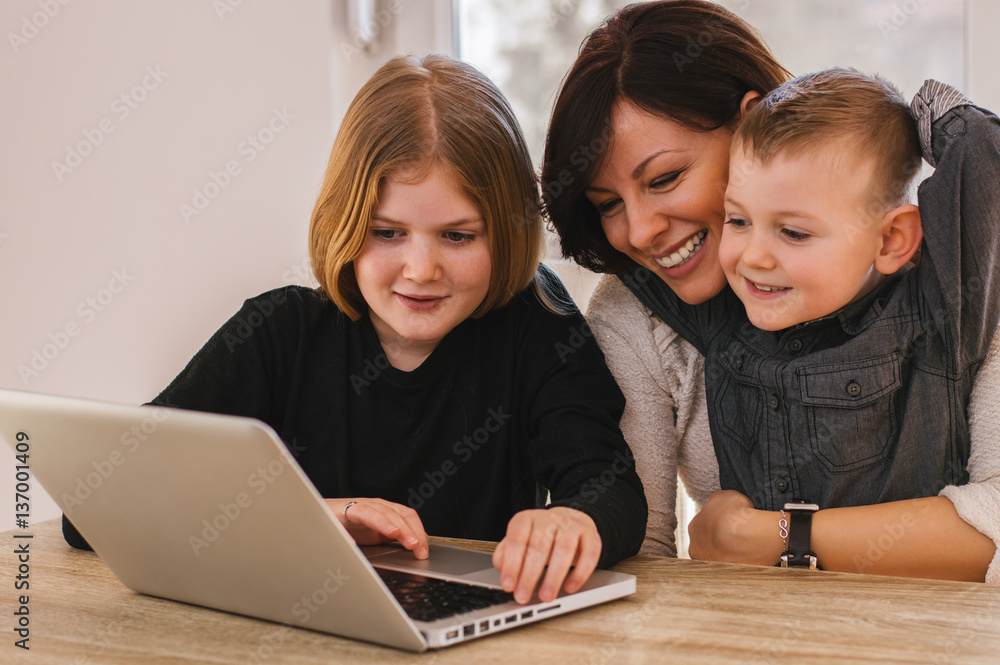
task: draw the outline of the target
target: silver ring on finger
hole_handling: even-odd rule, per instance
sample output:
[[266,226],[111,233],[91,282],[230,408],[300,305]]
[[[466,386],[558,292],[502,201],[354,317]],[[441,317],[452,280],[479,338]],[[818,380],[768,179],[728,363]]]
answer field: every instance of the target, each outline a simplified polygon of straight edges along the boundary
[[357,503],[357,501],[351,501],[344,505],[343,511],[343,515],[345,520],[348,524],[354,524],[350,519],[347,514],[348,509]]

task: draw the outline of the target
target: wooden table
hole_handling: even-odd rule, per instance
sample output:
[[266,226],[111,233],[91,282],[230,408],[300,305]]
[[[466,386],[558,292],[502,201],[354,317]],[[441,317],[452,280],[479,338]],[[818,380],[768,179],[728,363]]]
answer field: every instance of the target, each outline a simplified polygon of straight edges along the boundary
[[[823,572],[818,573],[638,556],[616,568],[638,575],[638,593],[626,599],[435,652],[414,654],[140,595],[123,586],[94,554],[72,550],[62,541],[57,520],[2,534],[0,579],[0,663],[51,664],[183,663],[192,662],[254,664],[303,663],[500,663],[561,665],[565,664],[662,663],[708,664],[849,663],[1000,664],[1000,588],[970,583],[929,581]],[[15,647],[14,612],[19,606],[14,584],[19,563],[12,551],[22,541],[13,536],[30,533],[30,652]]]

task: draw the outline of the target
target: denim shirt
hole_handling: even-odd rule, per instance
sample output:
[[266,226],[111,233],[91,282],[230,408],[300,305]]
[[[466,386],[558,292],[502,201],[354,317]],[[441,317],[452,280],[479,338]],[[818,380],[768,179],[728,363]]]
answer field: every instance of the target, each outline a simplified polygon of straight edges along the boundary
[[817,503],[821,508],[858,505],[935,495],[946,485],[968,483],[969,433],[967,407],[976,372],[986,356],[1000,317],[1000,120],[938,82],[926,82],[912,104],[927,161],[938,168],[920,187],[918,197],[924,235],[921,262],[885,278],[873,291],[834,314],[777,332],[758,330],[748,320],[743,305],[729,288],[705,303],[694,306],[681,302],[663,282],[643,267],[618,276],[642,302],[704,354],[709,418],[723,488],[745,493],[759,509],[776,510],[795,498]]

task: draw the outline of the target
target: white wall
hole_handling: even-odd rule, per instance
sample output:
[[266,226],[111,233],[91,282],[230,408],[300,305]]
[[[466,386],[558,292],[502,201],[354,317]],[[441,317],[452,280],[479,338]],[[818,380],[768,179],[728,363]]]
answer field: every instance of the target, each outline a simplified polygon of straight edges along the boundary
[[997,71],[997,64],[1000,60],[1000,4],[993,0],[966,0],[966,92],[970,99],[978,105],[1000,114],[1000,76]]
[[[310,279],[306,245],[308,221],[337,125],[356,90],[384,60],[397,51],[450,50],[449,20],[432,0],[402,0],[380,3],[375,47],[360,52],[346,22],[345,0],[298,0],[289,3],[224,0],[142,3],[128,1],[6,0],[0,4],[0,76],[5,103],[0,108],[0,199],[4,206],[0,222],[0,387],[141,404],[155,396],[245,298],[281,285]],[[0,455],[0,496],[13,504],[13,458],[4,445]],[[32,523],[58,515],[59,510],[36,484],[32,493]]]

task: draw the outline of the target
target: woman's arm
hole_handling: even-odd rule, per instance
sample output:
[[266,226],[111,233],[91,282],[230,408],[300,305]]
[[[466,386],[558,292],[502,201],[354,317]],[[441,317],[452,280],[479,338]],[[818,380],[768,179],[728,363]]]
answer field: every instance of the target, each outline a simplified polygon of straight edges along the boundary
[[988,355],[976,378],[970,400],[969,417],[971,448],[968,467],[970,482],[963,486],[951,486],[944,488],[941,494],[953,503],[958,515],[966,522],[991,539],[997,549],[986,575],[986,582],[1000,585],[1000,335],[994,335]]
[[[938,496],[869,506],[821,510],[813,516],[812,545],[822,567],[829,570],[1000,583],[1000,559],[997,555],[1000,538],[1000,336],[994,336],[987,358],[977,375],[969,405],[971,450],[968,468],[971,482],[963,486],[948,486]],[[695,558],[775,565],[783,547],[778,535],[778,512],[755,511],[747,498],[736,492],[715,493],[691,524],[691,556]]]
[[869,506],[825,510],[815,516],[815,550],[826,569],[876,574],[962,580],[983,582],[996,548],[992,541],[960,518],[952,503],[945,497],[938,496]]
[[[993,542],[959,517],[952,503],[945,497],[938,496],[866,506],[827,509],[814,513],[811,535],[812,549],[823,569],[847,572],[974,581],[983,582],[996,548]],[[735,491],[722,491],[713,495],[690,524],[691,543],[689,549],[691,558],[775,566],[783,550],[778,524],[779,512],[756,510],[745,496]]]

